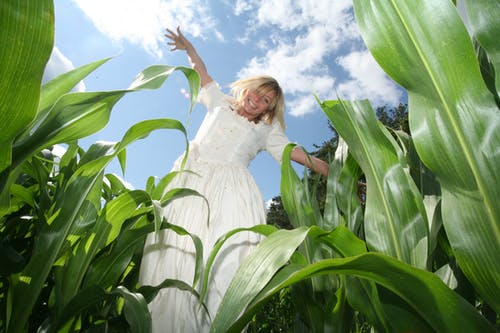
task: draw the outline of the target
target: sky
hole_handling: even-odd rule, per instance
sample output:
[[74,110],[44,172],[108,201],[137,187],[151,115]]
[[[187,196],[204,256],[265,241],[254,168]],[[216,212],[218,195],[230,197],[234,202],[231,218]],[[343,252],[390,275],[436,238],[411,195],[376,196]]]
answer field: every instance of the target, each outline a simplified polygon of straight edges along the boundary
[[[314,94],[321,100],[341,99],[369,99],[374,107],[385,105],[391,107],[406,102],[406,93],[383,72],[367,50],[357,28],[352,8],[352,0],[306,1],[278,0],[196,1],[176,0],[55,0],[55,47],[45,73],[45,81],[73,68],[106,58],[112,58],[82,82],[74,90],[95,91],[125,89],[144,68],[155,64],[190,66],[184,51],[171,52],[164,34],[166,28],[175,29],[178,25],[204,60],[210,74],[225,90],[232,81],[245,76],[260,74],[272,75],[280,82],[286,97],[286,133],[289,139],[311,152],[334,135],[328,127],[328,119],[317,103]],[[187,129],[189,139],[193,138],[205,114],[204,108],[199,103],[189,115],[188,84],[182,73],[174,72],[160,89],[130,93],[121,99],[113,109],[109,122],[104,129],[89,137],[80,140],[80,145],[85,148],[97,141],[119,141],[129,127],[143,119],[172,118],[181,121]],[[116,161],[106,171],[118,175],[136,189],[143,189],[149,176],[161,177],[170,171],[173,163],[185,148],[183,135],[178,131],[165,130],[154,132],[147,138],[128,146],[126,171],[123,175]],[[280,178],[280,165],[264,151],[251,163],[250,168],[266,202],[279,194]],[[303,172],[303,167],[295,166],[300,176]]]

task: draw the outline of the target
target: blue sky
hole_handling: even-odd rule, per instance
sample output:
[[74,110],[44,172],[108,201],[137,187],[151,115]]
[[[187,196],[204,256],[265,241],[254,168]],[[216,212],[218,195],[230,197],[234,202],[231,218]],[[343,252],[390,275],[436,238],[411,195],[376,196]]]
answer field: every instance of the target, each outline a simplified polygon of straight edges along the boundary
[[[56,27],[55,48],[46,70],[46,80],[70,69],[107,57],[114,57],[84,80],[77,89],[90,91],[126,89],[140,71],[152,64],[189,65],[184,52],[170,52],[163,35],[165,29],[179,26],[193,43],[205,61],[211,76],[225,88],[233,81],[247,75],[266,74],[275,76],[283,87],[286,97],[286,133],[290,140],[298,143],[311,152],[316,145],[331,138],[332,133],[328,128],[327,118],[316,103],[313,93],[317,94],[321,100],[342,98],[347,99],[369,99],[374,107],[381,105],[395,106],[406,97],[404,92],[385,75],[367,51],[357,29],[350,0],[310,1],[265,0],[255,1],[114,0],[55,0]],[[187,127],[189,139],[193,137],[204,115],[204,107],[197,105],[192,114],[188,115],[188,101],[182,92],[189,87],[182,73],[174,73],[159,90],[132,93],[125,96],[114,108],[109,122],[103,130],[79,142],[84,148],[97,141],[118,141],[131,125],[145,119],[172,118],[180,120]],[[127,170],[123,176],[116,162],[107,171],[116,173],[136,188],[144,188],[148,176],[161,177],[169,171],[175,159],[184,151],[183,135],[175,131],[160,131],[128,147],[127,154]],[[249,167],[266,201],[279,194],[280,167],[266,152],[258,155]],[[296,167],[299,173],[304,169]]]

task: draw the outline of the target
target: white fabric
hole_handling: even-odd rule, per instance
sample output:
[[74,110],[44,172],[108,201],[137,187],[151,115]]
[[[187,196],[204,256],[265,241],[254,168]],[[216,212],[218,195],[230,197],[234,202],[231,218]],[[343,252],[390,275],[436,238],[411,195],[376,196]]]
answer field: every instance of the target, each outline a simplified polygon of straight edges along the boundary
[[[216,240],[226,232],[239,227],[248,227],[265,223],[265,204],[259,190],[247,168],[249,164],[259,151],[268,150],[279,163],[283,150],[289,142],[276,120],[271,126],[262,122],[256,124],[239,115],[231,109],[228,96],[224,95],[216,83],[212,82],[202,88],[198,100],[207,107],[207,113],[196,136],[190,144],[190,151],[185,168],[195,173],[182,173],[176,176],[169,188],[184,187],[194,189],[206,197],[210,207],[210,220],[207,219],[208,210],[205,201],[201,198],[192,196],[175,200],[166,207],[164,213],[169,222],[181,226],[200,237],[204,248],[204,260],[205,262]],[[191,285],[193,281],[195,264],[194,247],[189,236],[180,236],[169,230],[156,234],[149,234],[147,239],[140,271],[140,285],[158,285],[167,278],[182,280]],[[171,288],[165,288],[158,295],[149,305],[153,321],[153,332],[207,332],[210,327],[210,320],[197,301],[190,293]],[[232,237],[221,250],[213,266],[206,302],[211,318],[213,319],[222,298],[237,268],[252,248],[260,239],[255,233],[244,232]],[[179,170],[182,156],[176,162],[173,169]]]

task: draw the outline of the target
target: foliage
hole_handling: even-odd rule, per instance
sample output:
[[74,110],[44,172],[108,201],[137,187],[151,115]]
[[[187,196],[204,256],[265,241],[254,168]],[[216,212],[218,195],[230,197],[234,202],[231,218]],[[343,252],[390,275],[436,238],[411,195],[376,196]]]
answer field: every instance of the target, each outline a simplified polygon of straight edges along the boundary
[[[498,16],[498,6],[488,1],[481,6],[467,2],[468,15],[480,17],[482,38],[476,38],[488,57],[476,58],[472,42],[452,3],[446,0],[401,2],[400,1],[354,1],[356,18],[368,48],[387,73],[409,91],[409,134],[402,131],[389,131],[378,121],[368,101],[324,101],[320,104],[339,134],[348,144],[349,154],[343,165],[333,160],[328,179],[325,209],[322,213],[310,193],[308,181],[301,181],[289,164],[290,147],[286,150],[282,171],[282,200],[295,230],[278,230],[271,234],[242,266],[233,280],[214,321],[212,331],[238,331],[271,296],[284,288],[290,288],[292,297],[300,305],[296,330],[343,332],[356,331],[356,318],[363,317],[377,331],[391,332],[412,331],[426,332],[495,331],[498,327],[498,307],[500,280],[498,268],[499,244],[498,205],[493,204],[498,198],[498,158],[500,114],[496,99],[496,90],[484,83],[479,67],[480,62],[489,61],[494,69],[498,55],[492,33],[497,27],[491,17]],[[367,193],[365,210],[356,201],[355,185],[361,172],[366,175]],[[261,265],[272,254],[278,260]],[[245,292],[238,293],[239,286],[245,286]]]
[[249,333],[258,332],[262,333],[267,332],[293,332],[293,325],[296,311],[291,299],[289,288],[285,288],[271,298],[271,300],[265,304],[263,308],[253,317],[247,328],[246,332]]
[[282,201],[280,196],[278,196],[273,198],[271,202],[268,210],[266,219],[266,223],[274,226],[281,229],[293,229],[293,226],[291,225],[287,214],[283,207]]
[[[285,298],[291,303],[287,306],[283,305],[283,297],[272,296],[274,297],[255,315],[251,325],[251,330],[256,330],[267,331],[268,327],[273,327],[272,331],[291,331],[290,325],[294,320],[294,316],[290,314],[291,309],[294,310],[292,297]],[[377,119],[385,126],[395,131],[403,131],[408,132],[408,118],[407,105],[401,104],[396,107],[390,108],[386,106],[378,107],[376,110]],[[267,215],[267,223],[282,229],[293,229],[282,202],[281,195],[272,199]],[[324,212],[326,197],[327,180],[323,177],[318,177],[316,173],[308,172],[305,179],[315,195],[320,211]],[[338,143],[338,134],[329,121],[329,127],[332,131],[333,135],[331,139],[323,142],[321,145],[314,145],[318,149],[310,154],[329,162],[335,155]],[[354,325],[358,326],[354,331],[361,331],[366,326],[364,316],[357,316],[354,321]],[[301,307],[300,298],[297,302],[296,307]],[[280,320],[284,320],[281,318],[288,318],[280,325]],[[281,311],[281,315],[275,314]],[[357,235],[362,238],[364,235]]]
[[[7,332],[37,331],[44,332],[94,330],[150,332],[150,316],[146,304],[162,286],[172,286],[194,291],[193,287],[180,281],[165,281],[163,285],[137,288],[137,274],[145,235],[161,228],[169,228],[181,234],[188,234],[183,230],[162,220],[161,207],[177,196],[198,195],[192,191],[177,189],[162,193],[174,175],[170,173],[156,184],[151,180],[146,190],[129,190],[117,176],[105,173],[105,167],[116,157],[125,169],[126,146],[160,129],[173,129],[181,132],[187,140],[184,125],[173,119],[147,120],[133,125],[118,143],[97,142],[86,151],[79,146],[76,140],[96,132],[107,124],[112,107],[128,92],[159,88],[173,71],[181,71],[189,81],[193,104],[198,92],[199,78],[191,68],[154,65],[141,72],[126,90],[95,92],[70,92],[73,86],[109,59],[97,61],[62,75],[41,87],[41,77],[52,48],[53,34],[53,1],[40,0],[35,2],[2,1],[0,7],[0,21],[6,34],[2,34],[2,60],[0,70],[3,76],[13,80],[0,88],[1,131],[0,216],[0,248],[2,260],[0,282],[0,330]],[[53,147],[65,143],[66,152],[59,157]],[[195,284],[201,274],[201,250],[199,256]],[[199,250],[201,243],[196,236],[190,235]]]
[[[493,332],[498,326],[500,292],[499,255],[499,176],[500,117],[498,95],[498,6],[494,1],[465,1],[475,38],[477,53],[452,3],[447,0],[424,1],[354,0],[355,14],[365,42],[377,61],[390,76],[409,91],[409,134],[404,131],[390,131],[378,122],[368,101],[322,101],[322,108],[350,149],[344,161],[332,160],[327,182],[324,207],[319,206],[307,179],[300,180],[290,164],[291,145],[284,152],[281,189],[283,203],[294,229],[284,231],[268,225],[231,231],[216,243],[203,270],[200,239],[179,227],[163,221],[161,208],[176,196],[199,195],[184,188],[163,192],[175,174],[168,174],[156,184],[151,178],[145,190],[128,190],[116,175],[105,174],[105,166],[116,157],[125,168],[126,146],[158,129],[175,129],[186,135],[182,124],[172,119],[147,120],[132,126],[118,143],[95,143],[86,152],[76,141],[104,127],[114,106],[127,92],[159,88],[170,74],[178,70],[188,78],[193,103],[200,83],[195,72],[184,67],[152,66],[142,71],[128,89],[103,92],[70,93],[71,87],[108,60],[98,61],[69,72],[40,87],[41,77],[53,44],[53,1],[30,1],[0,1],[1,46],[0,74],[6,79],[0,82],[0,268],[0,330],[8,332],[150,331],[150,317],[146,305],[162,287],[174,287],[190,291],[202,301],[206,295],[211,264],[225,240],[241,231],[253,231],[267,236],[238,270],[213,321],[212,332],[241,331],[274,295],[288,295],[297,306],[294,331],[349,332],[367,328],[357,326],[361,317],[377,331],[466,332]],[[198,251],[193,284],[168,279],[158,286],[137,286],[137,273],[145,234],[165,227],[192,239]],[[358,178],[364,173],[367,185],[366,206],[362,207],[357,196]],[[67,149],[63,156],[56,156],[54,146],[65,142]]]

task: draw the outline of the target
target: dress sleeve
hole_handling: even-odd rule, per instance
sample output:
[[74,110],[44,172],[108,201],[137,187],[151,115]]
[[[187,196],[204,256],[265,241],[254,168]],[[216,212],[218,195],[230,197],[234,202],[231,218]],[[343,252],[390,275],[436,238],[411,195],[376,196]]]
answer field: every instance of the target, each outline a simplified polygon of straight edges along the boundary
[[283,129],[278,121],[273,121],[272,128],[267,138],[266,146],[266,150],[270,153],[277,162],[281,164],[283,151],[287,144],[291,143],[284,133]]
[[204,105],[209,112],[213,109],[215,105],[219,105],[221,100],[227,98],[223,93],[220,88],[220,87],[216,81],[211,81],[200,89],[197,100],[200,104]]

